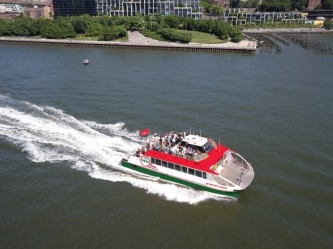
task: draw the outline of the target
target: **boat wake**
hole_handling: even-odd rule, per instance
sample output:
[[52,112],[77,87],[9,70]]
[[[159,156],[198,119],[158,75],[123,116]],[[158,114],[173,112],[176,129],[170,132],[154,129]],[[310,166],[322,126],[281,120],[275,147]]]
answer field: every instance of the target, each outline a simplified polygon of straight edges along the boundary
[[24,101],[16,100],[7,96],[0,95],[0,139],[15,145],[20,149],[27,154],[28,159],[34,162],[61,163],[68,163],[73,169],[84,171],[93,178],[107,180],[113,182],[127,182],[136,187],[145,189],[147,193],[155,194],[169,201],[183,202],[191,204],[196,204],[210,199],[221,200],[229,200],[231,198],[195,190],[173,184],[166,183],[159,181],[156,178],[136,173],[120,166],[120,159],[132,152],[140,146],[140,139],[138,131],[129,131],[126,127],[124,123],[106,124],[101,124],[91,121],[79,120],[65,113],[61,110],[48,106],[40,106]]

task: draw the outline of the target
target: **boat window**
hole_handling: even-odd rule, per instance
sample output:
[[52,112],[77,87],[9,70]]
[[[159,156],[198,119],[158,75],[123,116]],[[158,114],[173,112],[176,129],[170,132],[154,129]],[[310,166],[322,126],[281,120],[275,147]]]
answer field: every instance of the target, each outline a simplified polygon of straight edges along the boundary
[[155,159],[156,158],[151,158],[151,162],[152,164],[156,164]]
[[207,177],[206,172],[203,172],[202,175],[203,178],[206,179],[207,179]]
[[181,170],[182,168],[182,172],[187,173],[187,167],[183,167],[182,165]]
[[208,140],[202,147],[202,148],[206,154],[207,153],[210,152],[212,150],[213,146]]
[[202,172],[197,170],[195,173],[197,175],[195,176],[202,177]]
[[176,164],[175,165],[175,170],[180,171],[181,170],[181,166]]
[[166,161],[162,161],[162,166],[167,167],[167,162]]
[[188,173],[192,175],[194,175],[194,169],[189,168]]
[[174,169],[174,164],[172,163],[168,163],[168,168],[173,169]]
[[161,160],[157,159],[156,160],[156,165],[161,165]]

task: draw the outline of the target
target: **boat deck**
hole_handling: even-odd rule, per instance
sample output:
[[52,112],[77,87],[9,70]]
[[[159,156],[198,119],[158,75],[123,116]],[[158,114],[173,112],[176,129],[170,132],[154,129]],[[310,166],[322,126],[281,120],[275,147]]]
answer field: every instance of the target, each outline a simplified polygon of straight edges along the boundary
[[223,171],[221,175],[225,178],[234,183],[235,184],[239,185],[242,189],[245,189],[252,181],[254,177],[254,171],[249,168],[245,168],[241,166],[233,164],[227,164],[223,166]]

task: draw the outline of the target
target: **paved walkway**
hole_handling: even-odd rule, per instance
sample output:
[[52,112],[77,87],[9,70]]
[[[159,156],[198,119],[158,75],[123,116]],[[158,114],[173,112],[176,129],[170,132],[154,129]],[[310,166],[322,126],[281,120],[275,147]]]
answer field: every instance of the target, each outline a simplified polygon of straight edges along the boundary
[[139,44],[164,45],[171,45],[178,46],[176,45],[187,46],[199,46],[216,48],[237,49],[250,48],[255,49],[256,47],[256,42],[247,40],[242,40],[241,42],[237,43],[229,42],[218,44],[211,44],[195,43],[191,42],[188,44],[183,44],[171,42],[165,42],[152,39],[144,36],[140,33],[138,31],[134,31],[132,32],[128,32],[128,42],[131,43]]
[[154,43],[156,44],[165,43],[163,42],[149,38],[144,36],[140,33],[137,31],[130,32],[129,30],[128,35],[128,40],[129,42],[145,44]]

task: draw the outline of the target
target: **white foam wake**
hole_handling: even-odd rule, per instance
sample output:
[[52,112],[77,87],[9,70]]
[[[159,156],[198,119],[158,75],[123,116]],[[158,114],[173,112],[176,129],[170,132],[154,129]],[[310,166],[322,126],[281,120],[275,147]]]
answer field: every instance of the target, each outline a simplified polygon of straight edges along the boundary
[[23,151],[27,153],[27,157],[32,161],[37,162],[46,162],[50,163],[59,162],[66,162],[70,164],[73,169],[82,170],[86,172],[93,178],[106,180],[114,182],[127,182],[136,187],[144,189],[149,193],[156,194],[167,200],[195,204],[210,199],[223,200],[230,199],[224,197],[187,188],[172,184],[158,182],[153,178],[141,176],[119,166],[121,158],[130,153],[140,146],[140,138],[137,131],[132,132],[127,130],[124,123],[108,124],[101,124],[91,121],[81,121],[65,113],[61,110],[47,106],[38,106],[28,102],[16,100],[0,94],[0,138],[14,144]]

